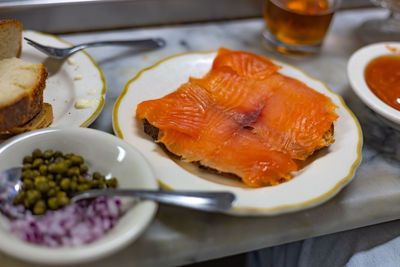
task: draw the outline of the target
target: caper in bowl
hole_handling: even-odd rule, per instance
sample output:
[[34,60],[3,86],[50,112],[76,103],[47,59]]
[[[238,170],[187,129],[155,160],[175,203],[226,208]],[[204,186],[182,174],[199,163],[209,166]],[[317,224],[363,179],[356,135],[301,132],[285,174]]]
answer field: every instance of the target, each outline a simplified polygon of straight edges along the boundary
[[85,159],[81,156],[73,153],[69,153],[65,154],[61,151],[55,151],[51,149],[43,151],[37,148],[33,152],[23,158],[22,162],[23,166],[22,170],[21,179],[22,186],[19,192],[15,197],[13,201],[15,205],[23,204],[25,208],[30,210],[35,215],[42,215],[48,210],[57,210],[62,208],[70,203],[70,199],[74,194],[86,191],[92,189],[116,188],[118,182],[116,177],[107,178],[99,172],[90,172],[88,167],[85,163]]

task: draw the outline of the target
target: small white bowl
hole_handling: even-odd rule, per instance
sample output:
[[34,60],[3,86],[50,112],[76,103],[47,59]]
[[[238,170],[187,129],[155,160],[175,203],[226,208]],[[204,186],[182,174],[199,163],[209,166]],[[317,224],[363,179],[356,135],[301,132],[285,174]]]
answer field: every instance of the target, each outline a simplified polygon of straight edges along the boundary
[[[361,48],[354,53],[350,58],[347,65],[347,75],[351,86],[354,91],[367,106],[380,115],[383,120],[389,125],[395,129],[400,130],[400,111],[399,111],[388,105],[381,100],[370,90],[365,81],[364,72],[366,67],[370,61],[378,57],[386,55],[394,55],[399,54],[400,48],[400,42],[385,42],[381,43],[376,43]],[[391,51],[388,47],[392,48],[398,52]]]
[[[0,171],[16,165],[20,165],[24,156],[29,154],[36,148],[44,150],[48,149],[59,150],[65,153],[75,153],[83,156],[90,171],[98,171],[104,175],[111,174],[118,178],[119,188],[131,188],[158,189],[158,185],[150,165],[146,159],[132,146],[120,139],[110,134],[96,130],[85,128],[72,128],[68,129],[47,129],[34,131],[14,137],[1,145],[0,150]],[[150,223],[157,209],[156,203],[149,201],[142,201],[134,205],[130,206],[126,213],[122,216],[116,226],[100,239],[92,243],[83,246],[71,247],[52,248],[31,244],[19,239],[10,232],[7,221],[4,217],[0,215],[0,250],[19,259],[44,264],[73,264],[85,262],[106,256],[127,245],[139,236]]]

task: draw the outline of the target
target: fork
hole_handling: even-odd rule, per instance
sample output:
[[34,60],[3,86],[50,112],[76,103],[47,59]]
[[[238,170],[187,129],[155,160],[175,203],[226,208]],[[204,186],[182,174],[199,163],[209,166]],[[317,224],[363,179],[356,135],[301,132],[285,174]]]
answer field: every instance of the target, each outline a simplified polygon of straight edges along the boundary
[[159,48],[164,47],[166,43],[164,39],[158,38],[147,39],[127,40],[121,40],[101,41],[95,42],[85,43],[67,48],[57,48],[53,47],[45,46],[34,41],[28,38],[24,37],[28,44],[34,47],[44,53],[50,57],[54,58],[61,59],[65,58],[78,51],[90,47],[102,46],[111,45],[129,45],[144,49]]

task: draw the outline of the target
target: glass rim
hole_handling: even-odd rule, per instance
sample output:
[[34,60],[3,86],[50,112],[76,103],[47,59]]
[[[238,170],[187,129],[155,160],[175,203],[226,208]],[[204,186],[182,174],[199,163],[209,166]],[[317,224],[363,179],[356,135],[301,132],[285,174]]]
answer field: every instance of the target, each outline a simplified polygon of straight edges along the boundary
[[[330,4],[329,8],[325,11],[315,14],[312,15],[314,16],[319,16],[324,15],[335,12],[338,10],[341,4],[342,0],[327,0]],[[305,13],[296,11],[294,10],[290,10],[284,5],[282,5],[282,1],[288,1],[286,0],[265,0],[264,2],[264,6],[265,6],[267,2],[272,2],[281,8],[285,10],[296,14],[303,15],[310,15]]]

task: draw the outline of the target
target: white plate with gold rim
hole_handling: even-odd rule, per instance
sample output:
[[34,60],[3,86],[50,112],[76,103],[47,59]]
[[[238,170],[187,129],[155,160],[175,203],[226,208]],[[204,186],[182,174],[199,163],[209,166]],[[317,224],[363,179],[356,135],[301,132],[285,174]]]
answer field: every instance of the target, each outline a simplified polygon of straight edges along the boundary
[[[46,88],[43,94],[44,102],[50,103],[53,108],[54,119],[50,127],[69,127],[73,126],[80,127],[85,127],[91,124],[99,114],[104,104],[106,89],[104,77],[102,72],[95,62],[86,52],[82,51],[75,53],[66,60],[49,59],[46,55],[29,45],[23,40],[22,47],[21,59],[34,63],[43,63],[49,74],[46,83]],[[68,47],[72,45],[55,36],[32,31],[24,31],[22,36],[27,37],[44,45],[58,47]],[[76,101],[88,102],[85,108],[75,108]]]
[[309,76],[297,68],[278,61],[273,62],[283,67],[279,72],[288,76],[298,79],[317,91],[331,98],[338,107],[337,112],[339,118],[334,124],[336,142],[314,156],[312,162],[295,174],[293,179],[277,186],[258,188],[250,188],[245,186],[239,181],[219,175],[211,174],[200,169],[191,164],[181,162],[171,157],[143,132],[143,126],[141,122],[135,119],[136,106],[142,101],[159,98],[174,91],[183,83],[187,82],[190,76],[199,78],[208,72],[216,55],[216,52],[182,54],[168,58],[142,71],[134,78],[127,83],[123,92],[115,104],[113,112],[113,126],[116,134],[134,146],[146,156],[152,164],[155,170],[157,179],[163,187],[173,190],[231,191],[236,195],[237,199],[233,207],[228,213],[235,215],[273,215],[296,211],[315,206],[324,202],[332,197],[352,179],[355,171],[361,160],[362,134],[358,121],[352,113],[346,106],[342,98],[327,88],[325,84]]

